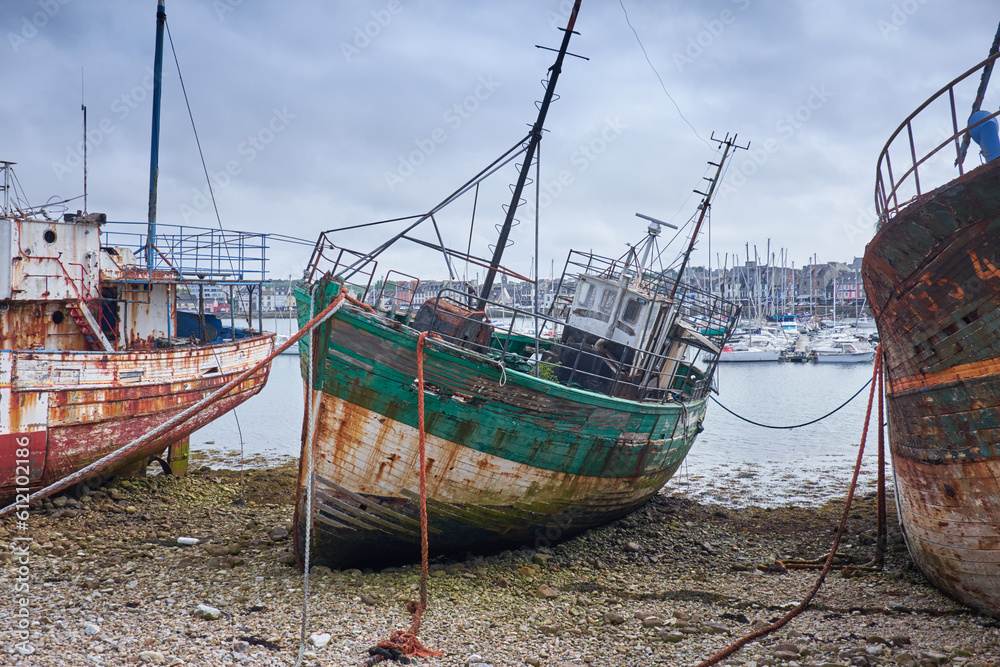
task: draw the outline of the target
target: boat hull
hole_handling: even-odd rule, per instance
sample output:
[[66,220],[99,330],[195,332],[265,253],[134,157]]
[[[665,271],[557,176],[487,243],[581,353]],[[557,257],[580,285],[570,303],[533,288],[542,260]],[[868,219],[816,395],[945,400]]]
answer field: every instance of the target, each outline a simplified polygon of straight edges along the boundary
[[830,354],[818,353],[814,354],[814,360],[818,363],[871,363],[874,359],[874,349],[873,351],[849,353],[834,353]]
[[[208,345],[148,351],[86,352],[0,351],[0,488],[0,499],[9,500],[26,488],[33,491],[57,481],[108,454],[157,427],[263,360],[273,350],[273,334]],[[270,365],[266,365],[217,402],[156,439],[102,475],[144,461],[260,392],[267,378]]]
[[723,351],[718,358],[720,363],[759,362],[775,362],[780,360],[781,353],[780,350],[750,350],[746,351]]
[[1000,161],[987,164],[910,203],[884,225],[866,248],[863,275],[884,350],[891,446],[900,516],[910,553],[926,575],[942,590],[977,610],[1000,618],[1000,443]]
[[[432,554],[485,553],[518,546],[546,546],[630,512],[658,492],[682,462],[701,427],[705,399],[681,404],[636,403],[568,387],[507,369],[450,344],[428,338],[425,350],[425,411],[429,541]],[[332,318],[318,348],[320,374],[309,384],[308,348],[302,358],[307,393],[311,391],[315,405],[311,418],[312,443],[304,441],[296,516],[296,542],[301,563],[306,551],[306,524],[312,519],[310,562],[335,568],[414,562],[419,559],[419,448],[416,331],[347,305]],[[312,513],[307,505],[308,464],[316,474]],[[300,300],[300,321],[304,321],[309,305]]]

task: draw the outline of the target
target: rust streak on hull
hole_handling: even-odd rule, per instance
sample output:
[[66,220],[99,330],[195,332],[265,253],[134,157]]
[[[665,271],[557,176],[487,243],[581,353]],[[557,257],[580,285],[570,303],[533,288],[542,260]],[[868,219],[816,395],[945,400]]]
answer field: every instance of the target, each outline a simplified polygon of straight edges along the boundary
[[968,380],[997,377],[1000,373],[1000,359],[990,359],[959,365],[935,372],[906,377],[901,377],[890,380],[893,393],[931,388],[939,385],[962,382]]
[[[273,334],[191,349],[149,352],[124,352],[108,354],[37,353],[28,351],[0,352],[0,411],[4,422],[0,429],[0,499],[13,499],[18,487],[35,490],[63,478],[146,433],[202,399],[266,357],[273,347]],[[238,385],[223,399],[152,442],[118,468],[156,455],[259,392],[267,380],[269,365]],[[30,459],[31,475],[16,475],[16,460]]]

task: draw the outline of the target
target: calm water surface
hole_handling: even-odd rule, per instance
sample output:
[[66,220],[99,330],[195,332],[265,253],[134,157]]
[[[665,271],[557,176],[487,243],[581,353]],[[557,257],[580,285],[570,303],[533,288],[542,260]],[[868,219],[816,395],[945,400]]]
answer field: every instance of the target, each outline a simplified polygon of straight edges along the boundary
[[[791,430],[776,430],[750,425],[710,402],[703,431],[679,472],[666,487],[665,492],[679,492],[704,501],[718,502],[733,507],[748,505],[775,506],[788,504],[815,505],[844,495],[851,479],[861,437],[868,394],[868,389],[834,415],[814,425]],[[735,413],[764,424],[783,426],[802,423],[824,415],[856,393],[872,376],[872,364],[737,363],[720,365],[718,401]],[[303,405],[302,385],[297,355],[281,355],[273,360],[269,380],[260,394],[191,436],[192,454],[204,453],[227,467],[274,465],[299,455]],[[873,490],[876,482],[877,428],[873,423],[868,436],[859,485],[861,493]],[[288,334],[288,321],[279,320],[264,327]]]
[[[681,469],[667,489],[686,490],[691,496],[735,506],[750,504],[770,506],[786,504],[815,505],[846,494],[856,464],[869,393],[868,387],[845,407],[817,424],[789,430],[770,429],[748,424],[710,402],[703,431]],[[720,364],[718,401],[733,412],[765,425],[784,426],[804,423],[828,413],[855,394],[872,377],[873,363],[851,364],[773,363]],[[877,479],[877,402],[865,447],[858,489],[862,493],[874,490]],[[891,466],[887,466],[887,484],[891,484]]]

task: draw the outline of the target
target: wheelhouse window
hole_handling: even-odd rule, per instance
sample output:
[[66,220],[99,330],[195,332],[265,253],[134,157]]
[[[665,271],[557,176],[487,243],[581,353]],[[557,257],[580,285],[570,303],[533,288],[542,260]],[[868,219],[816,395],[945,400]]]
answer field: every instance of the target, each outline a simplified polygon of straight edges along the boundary
[[627,302],[622,318],[625,323],[630,324],[635,324],[637,321],[641,312],[642,307],[638,300],[630,298]]
[[613,290],[607,289],[602,292],[599,310],[602,314],[610,315],[615,304],[617,293]]

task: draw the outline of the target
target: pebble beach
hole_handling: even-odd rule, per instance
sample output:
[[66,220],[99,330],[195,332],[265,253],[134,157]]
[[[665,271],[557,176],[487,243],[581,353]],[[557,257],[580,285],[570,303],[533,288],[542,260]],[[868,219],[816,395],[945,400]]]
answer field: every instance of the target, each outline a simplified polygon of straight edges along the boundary
[[[305,598],[303,574],[295,567],[290,538],[296,470],[291,463],[270,468],[239,471],[196,467],[185,477],[154,476],[114,480],[103,486],[45,500],[30,511],[26,526],[4,518],[0,534],[11,545],[28,545],[26,557],[13,550],[0,554],[0,585],[8,612],[0,615],[4,638],[0,664],[28,667],[142,665],[294,665],[300,656],[303,665],[364,665],[370,658],[368,649],[411,624],[405,603],[418,597],[419,565],[374,571],[313,569]],[[697,665],[749,633],[775,622],[798,604],[818,579],[814,561],[827,556],[843,512],[843,499],[815,507],[729,507],[703,503],[667,489],[629,517],[551,546],[432,562],[420,641],[443,656],[413,659],[411,664],[473,667]],[[752,641],[719,665],[986,667],[1000,666],[1000,623],[944,597],[911,565],[889,498],[888,547],[883,569],[869,568],[876,542],[876,495],[867,490],[853,502],[836,563],[809,607],[775,631]]]

